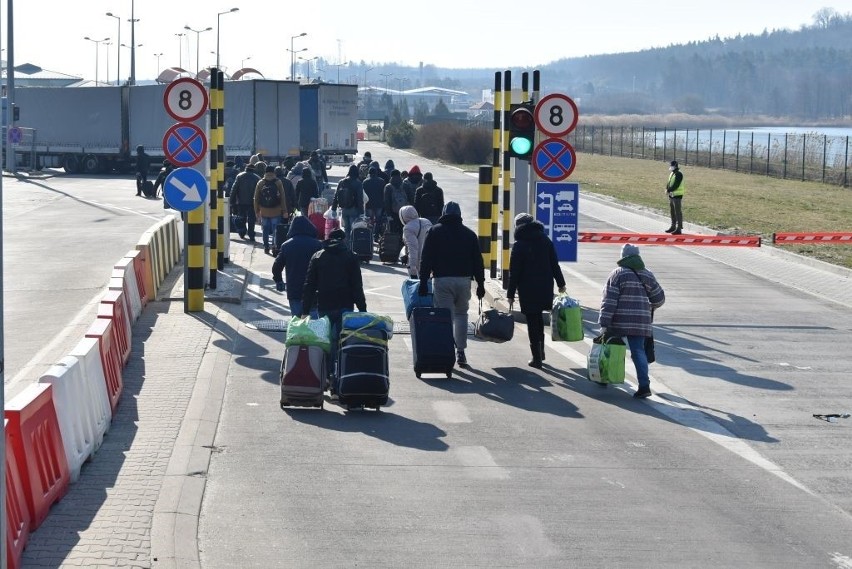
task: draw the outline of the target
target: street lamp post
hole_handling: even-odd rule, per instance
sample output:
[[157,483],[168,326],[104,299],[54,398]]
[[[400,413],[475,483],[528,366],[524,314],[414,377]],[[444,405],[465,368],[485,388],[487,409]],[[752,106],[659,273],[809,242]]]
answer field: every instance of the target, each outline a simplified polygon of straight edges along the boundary
[[[117,76],[116,85],[120,85],[121,78],[120,67],[120,55],[121,51],[120,51],[119,47],[121,43],[120,33],[121,27],[121,18],[111,12],[107,12],[106,15],[113,18],[117,19],[117,72]],[[109,77],[107,77],[107,82],[109,82]]]
[[298,50],[292,51],[288,49],[286,50],[291,52],[291,58],[294,62],[291,66],[291,74],[290,79],[295,81],[295,62],[296,54],[308,51],[307,47]]
[[179,39],[179,65],[178,67],[182,69],[182,38],[187,35],[184,33],[175,33],[174,35],[178,37]]
[[217,29],[216,52],[216,68],[219,69],[220,61],[219,57],[220,35],[220,19],[221,15],[235,12],[239,10],[238,6],[231,9],[217,14]]
[[95,40],[87,36],[83,39],[94,42],[96,47],[95,50],[96,55],[95,60],[95,84],[97,87],[98,81],[98,65],[99,45],[100,43],[109,41],[110,38],[108,37],[101,40]]
[[[291,37],[291,46],[289,50],[291,55],[291,71],[290,80],[294,80],[295,76],[295,61],[294,40],[297,38],[306,36],[307,35],[306,31],[299,34]],[[299,51],[307,51],[305,49]]]
[[318,59],[318,55],[311,58],[304,58],[299,55],[299,59],[303,61],[307,64],[307,82],[310,83],[311,75],[311,69],[314,61]]
[[[106,51],[106,83],[108,84],[110,83],[109,78],[109,47],[114,43],[110,41],[106,42],[105,41]],[[118,44],[116,48],[119,52],[119,48]]]
[[204,29],[196,30],[185,24],[184,29],[185,29],[196,33],[197,37],[196,48],[197,46],[196,67],[196,79],[199,72],[199,64],[200,52],[199,48],[200,38],[200,33],[213,30],[211,26]]
[[331,64],[336,67],[337,67],[337,84],[341,83],[340,82],[340,67],[349,65],[349,62],[342,62],[344,63]]
[[370,68],[365,70],[364,73],[364,87],[366,90],[367,86],[367,76],[368,72],[373,70],[375,68],[373,67]]
[[394,73],[380,73],[380,77],[381,76],[385,78],[385,94],[389,93],[388,92],[388,87],[389,77],[393,77]]
[[130,50],[131,54],[131,68],[129,85],[135,85],[136,74],[135,73],[135,50],[136,46],[135,39],[135,23],[140,20],[135,18],[135,0],[131,0],[131,17],[129,21],[131,24],[131,46]]
[[247,57],[241,60],[241,69],[244,68],[245,68],[245,61],[250,60],[251,58],[251,56],[247,56]]
[[152,54],[157,58],[157,77],[159,77],[160,73],[160,57],[165,54],[161,53],[154,53],[156,54]]

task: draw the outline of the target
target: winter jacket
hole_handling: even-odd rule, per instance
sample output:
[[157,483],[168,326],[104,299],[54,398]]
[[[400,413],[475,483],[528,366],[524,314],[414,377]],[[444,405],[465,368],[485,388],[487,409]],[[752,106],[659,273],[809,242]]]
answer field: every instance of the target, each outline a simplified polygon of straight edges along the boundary
[[510,257],[510,279],[506,298],[513,300],[517,291],[522,312],[532,314],[551,310],[553,298],[553,286],[554,280],[559,288],[565,287],[565,280],[560,269],[554,245],[545,233],[543,225],[537,220],[517,227],[514,233],[515,240],[512,247]]
[[229,197],[231,206],[253,206],[254,202],[254,194],[260,178],[255,172],[253,166],[247,166],[245,171],[238,174],[232,187],[230,198]]
[[385,164],[384,169],[380,172],[380,176],[384,179],[386,184],[390,182],[391,172],[395,169],[395,165],[393,160],[387,160]]
[[301,177],[295,186],[295,190],[297,202],[299,209],[303,214],[307,214],[308,208],[311,199],[319,197],[319,189],[317,184],[310,172],[310,168],[301,171]]
[[414,206],[421,217],[437,220],[441,215],[444,204],[443,190],[437,184],[434,180],[424,180],[422,185],[415,191]]
[[368,202],[364,205],[368,209],[383,209],[384,193],[384,188],[386,184],[384,180],[379,174],[379,169],[371,167],[369,174],[367,179],[363,181],[363,191],[367,194]]
[[385,215],[389,215],[398,218],[401,207],[394,198],[395,195],[400,196],[405,203],[401,205],[413,205],[414,201],[414,196],[413,191],[410,193],[404,189],[404,184],[400,177],[392,177],[390,182],[385,186],[384,191],[383,207]]
[[643,261],[639,255],[631,255],[618,261],[619,267],[611,272],[604,287],[598,321],[601,327],[607,327],[608,335],[623,336],[652,336],[652,311],[664,304],[665,300],[664,292],[651,271],[646,269]]
[[[254,205],[255,213],[258,219],[280,217],[287,218],[289,214],[286,203],[286,194],[282,182],[277,178],[273,172],[267,172],[261,180],[256,185],[254,196]],[[278,189],[280,200],[278,205],[274,207],[261,207],[259,202],[261,191],[268,181],[275,184]]]
[[288,299],[301,301],[310,260],[313,254],[322,249],[322,243],[317,237],[317,231],[311,222],[304,216],[296,216],[291,224],[287,235],[287,239],[281,247],[272,267],[272,274],[274,282],[278,283],[282,282],[282,269],[286,270],[287,294]]
[[294,214],[297,207],[295,188],[292,182],[287,178],[280,168],[276,168],[276,178],[280,180],[284,189],[285,199],[287,210],[290,215]]
[[430,276],[438,277],[457,276],[474,278],[478,285],[484,285],[484,265],[479,248],[478,237],[472,230],[463,225],[461,216],[454,214],[446,214],[439,219],[439,223],[435,225],[428,231],[421,255],[419,274],[421,284],[425,287]]
[[403,189],[405,190],[406,194],[410,196],[410,204],[414,205],[415,194],[417,189],[423,184],[423,176],[418,166],[414,165],[408,173],[408,176],[403,181]]
[[359,311],[366,311],[366,303],[359,260],[350,250],[345,240],[323,241],[323,249],[314,254],[309,263],[303,296],[303,312],[308,315],[315,305],[320,312],[339,310],[352,310],[355,305]]
[[400,209],[400,219],[403,225],[403,232],[402,236],[408,255],[408,274],[415,278],[419,275],[419,271],[421,254],[428,230],[432,227],[432,223],[427,219],[420,217],[414,206],[405,206]]
[[[340,181],[335,192],[331,205],[332,209],[342,208],[344,215],[363,215],[364,211],[363,194],[363,186],[358,174],[358,166],[352,165],[349,169],[347,176]],[[343,197],[343,192],[353,192],[354,202],[354,206],[343,207],[342,203]]]

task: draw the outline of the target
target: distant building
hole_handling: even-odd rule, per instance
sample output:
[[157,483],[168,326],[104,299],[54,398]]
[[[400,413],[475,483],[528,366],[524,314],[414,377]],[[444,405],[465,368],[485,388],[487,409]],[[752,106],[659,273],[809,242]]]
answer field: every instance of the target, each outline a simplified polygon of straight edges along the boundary
[[[14,72],[14,77],[15,87],[62,87],[71,86],[83,82],[83,78],[43,69],[40,67],[29,63],[25,63],[15,67]],[[0,65],[2,65],[2,76],[0,76],[0,83],[2,83],[2,95],[6,96],[7,76],[7,61],[0,61]],[[94,81],[89,83],[94,86]]]

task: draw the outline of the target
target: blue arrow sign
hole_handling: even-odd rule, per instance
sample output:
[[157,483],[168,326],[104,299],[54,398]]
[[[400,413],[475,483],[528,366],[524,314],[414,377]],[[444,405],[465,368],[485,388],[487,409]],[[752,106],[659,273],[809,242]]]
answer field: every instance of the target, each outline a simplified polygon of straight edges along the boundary
[[170,206],[178,211],[187,212],[194,210],[204,203],[208,196],[208,184],[204,175],[192,168],[177,168],[168,175],[164,184],[164,195]]
[[577,262],[578,224],[578,206],[579,184],[575,183],[560,183],[536,182],[536,219],[544,225],[545,231],[553,242],[556,250],[558,260],[562,262]]

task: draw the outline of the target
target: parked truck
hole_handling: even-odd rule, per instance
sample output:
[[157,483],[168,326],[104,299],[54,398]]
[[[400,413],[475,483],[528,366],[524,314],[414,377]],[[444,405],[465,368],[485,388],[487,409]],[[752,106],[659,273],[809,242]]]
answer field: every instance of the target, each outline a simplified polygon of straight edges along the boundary
[[[93,174],[112,171],[127,172],[132,171],[135,147],[141,144],[152,158],[152,166],[156,169],[165,157],[162,148],[163,135],[175,122],[164,109],[163,96],[167,85],[146,85],[142,86],[68,87],[32,87],[15,89],[15,104],[20,110],[16,125],[25,136],[8,148],[15,149],[17,166],[30,169],[64,168],[66,172]],[[317,149],[334,161],[351,161],[356,151],[357,111],[357,87],[353,85],[301,85],[291,81],[262,80],[224,82],[224,150],[228,158],[259,153],[272,162],[283,162],[286,157],[302,158]]]
[[311,84],[300,86],[301,130],[301,147],[303,154],[317,149],[331,162],[351,162],[357,151],[357,116],[358,94],[356,85],[336,84]]

